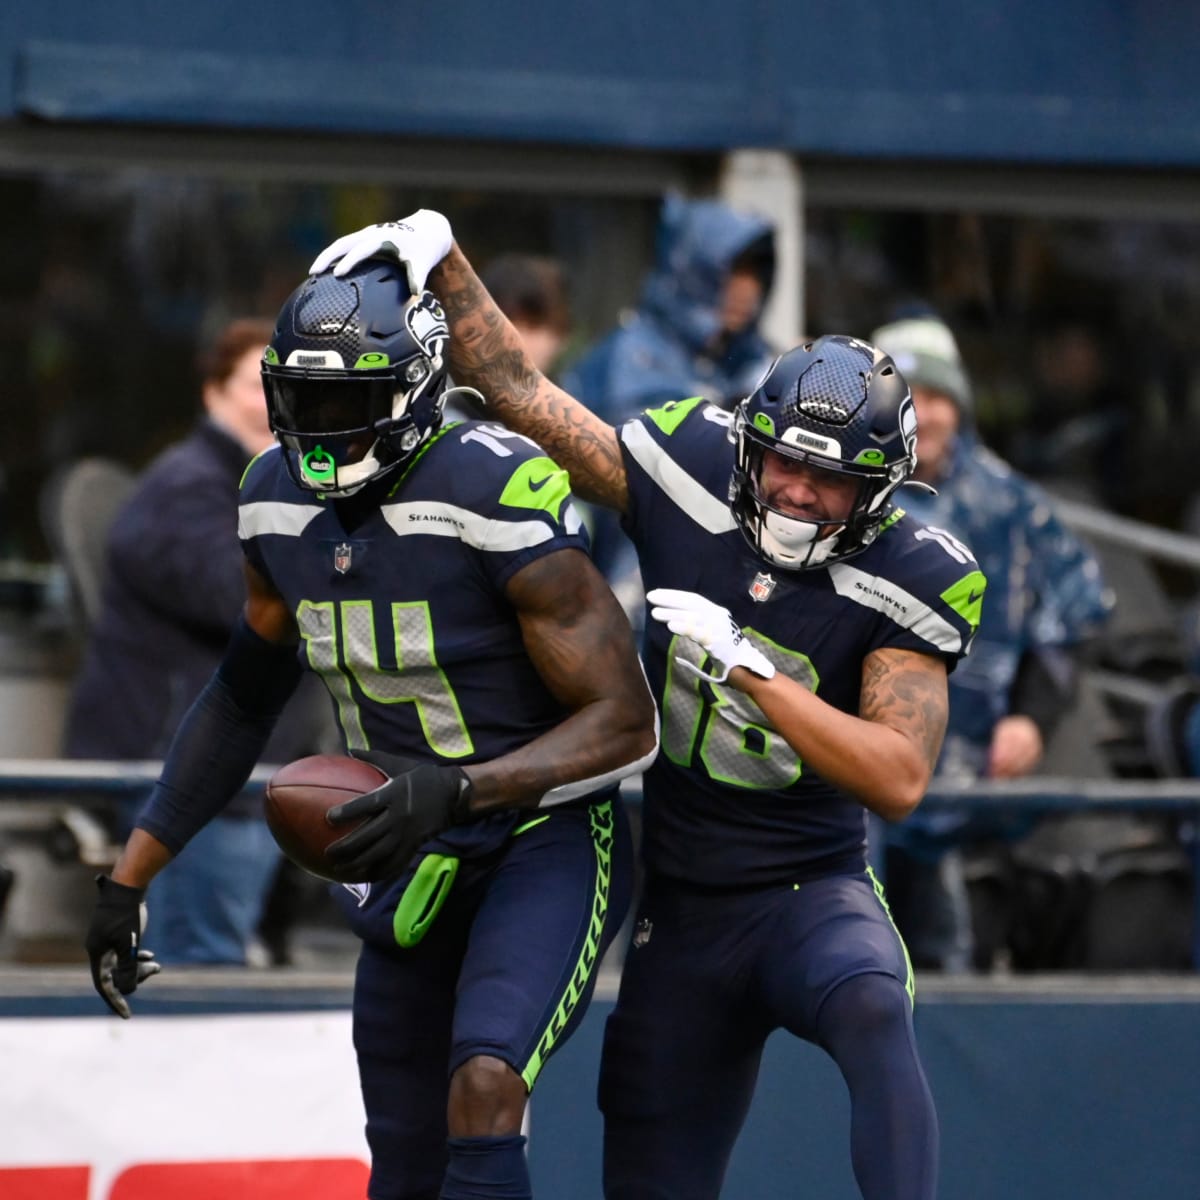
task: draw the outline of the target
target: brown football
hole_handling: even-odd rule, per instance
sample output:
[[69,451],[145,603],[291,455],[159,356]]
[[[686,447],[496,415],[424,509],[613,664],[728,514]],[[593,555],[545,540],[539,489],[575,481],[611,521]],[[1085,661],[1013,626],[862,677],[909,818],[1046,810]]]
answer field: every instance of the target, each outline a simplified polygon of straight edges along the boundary
[[325,820],[328,809],[378,787],[387,779],[386,774],[372,764],[348,756],[316,755],[294,761],[277,770],[267,784],[264,800],[265,819],[276,841],[288,858],[312,874],[334,882],[359,882],[355,879],[339,877],[337,866],[324,858],[328,844],[350,832],[356,822],[334,827]]

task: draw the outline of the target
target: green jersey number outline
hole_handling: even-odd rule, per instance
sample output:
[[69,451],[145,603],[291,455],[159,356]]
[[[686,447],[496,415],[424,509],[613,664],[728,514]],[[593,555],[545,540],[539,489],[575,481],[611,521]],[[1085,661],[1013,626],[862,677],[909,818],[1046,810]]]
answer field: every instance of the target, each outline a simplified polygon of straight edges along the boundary
[[413,704],[426,741],[432,751],[442,758],[461,758],[472,754],[474,749],[457,697],[436,658],[432,621],[428,601],[391,603],[390,616],[398,668],[383,668],[379,662],[374,603],[368,599],[319,602],[304,600],[298,605],[296,617],[310,666],[321,678],[334,699],[348,749],[370,749],[351,681],[352,677],[364,697],[375,704]]
[[[732,687],[706,682],[678,662],[679,658],[710,672],[714,662],[693,640],[676,635],[667,647],[668,669],[664,692],[661,740],[664,755],[680,766],[690,766],[697,755],[707,774],[716,781],[750,789],[782,789],[798,781],[803,771],[802,760],[766,719],[760,708],[744,693]],[[815,693],[820,681],[808,655],[785,648],[747,627],[743,633],[784,674]]]

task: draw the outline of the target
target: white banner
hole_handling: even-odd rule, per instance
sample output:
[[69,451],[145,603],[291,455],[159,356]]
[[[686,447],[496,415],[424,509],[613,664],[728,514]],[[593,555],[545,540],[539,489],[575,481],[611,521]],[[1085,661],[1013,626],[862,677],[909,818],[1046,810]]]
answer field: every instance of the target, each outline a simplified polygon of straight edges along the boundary
[[310,1200],[363,1200],[368,1172],[364,1120],[348,1011],[191,1017],[0,1019],[0,1197],[10,1200]]

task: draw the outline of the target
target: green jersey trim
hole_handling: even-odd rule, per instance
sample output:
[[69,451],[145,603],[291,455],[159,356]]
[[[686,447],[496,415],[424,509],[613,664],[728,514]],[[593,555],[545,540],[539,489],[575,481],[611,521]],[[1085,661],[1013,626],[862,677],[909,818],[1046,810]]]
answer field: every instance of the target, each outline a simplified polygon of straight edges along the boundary
[[414,455],[403,464],[394,482],[388,491],[388,498],[394,494],[420,460],[427,454],[429,450],[449,432],[462,422],[454,421],[442,426],[419,447]]
[[916,981],[911,959],[908,948],[896,924],[887,901],[883,885],[871,867],[868,864],[867,873],[872,885],[875,895],[895,933],[903,951],[906,968],[906,978],[904,982],[905,989],[910,1001],[910,1007],[914,1004],[916,992]]
[[621,428],[620,437],[631,456],[670,500],[695,522],[710,533],[719,534],[730,532],[737,528],[727,501],[715,497],[687,472],[656,443],[644,425],[637,421],[630,421]]
[[672,434],[692,410],[699,404],[704,402],[703,397],[697,396],[677,401],[671,401],[657,408],[645,410],[645,414],[668,436]]
[[238,488],[240,492],[245,483],[246,479],[254,465],[266,454],[279,448],[278,444],[272,444],[256,454],[246,466],[239,481]]
[[548,457],[543,456],[523,462],[512,475],[499,498],[500,503],[507,506],[548,512],[556,521],[560,519],[562,506],[570,500],[570,485],[568,473]]
[[975,569],[940,594],[944,602],[967,622],[973,634],[978,628],[981,616],[983,600],[986,587],[986,578],[981,571]]
[[940,650],[949,653],[960,653],[964,647],[963,636],[956,627],[915,596],[887,579],[867,573],[846,563],[834,563],[827,568],[836,591],[841,595],[863,606],[880,612]]

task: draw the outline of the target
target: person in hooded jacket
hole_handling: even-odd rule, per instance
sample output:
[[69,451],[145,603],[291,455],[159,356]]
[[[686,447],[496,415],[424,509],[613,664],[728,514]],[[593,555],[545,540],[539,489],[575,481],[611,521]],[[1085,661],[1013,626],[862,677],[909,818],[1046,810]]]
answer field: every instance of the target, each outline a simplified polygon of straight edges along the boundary
[[[564,374],[562,387],[614,426],[648,408],[684,397],[700,396],[727,410],[753,390],[777,353],[758,330],[775,271],[775,228],[766,218],[732,208],[716,199],[688,199],[672,193],[664,201],[659,220],[655,264],[644,280],[638,305]],[[611,511],[592,512],[593,556],[638,630],[641,622],[641,586],[634,552]]]
[[639,305],[579,360],[565,376],[565,387],[605,419],[617,422],[665,400],[698,394],[726,409],[749,393],[775,355],[758,329],[775,268],[774,228],[768,220],[712,199],[689,200],[673,194],[663,202],[657,239],[656,262],[644,281]]

